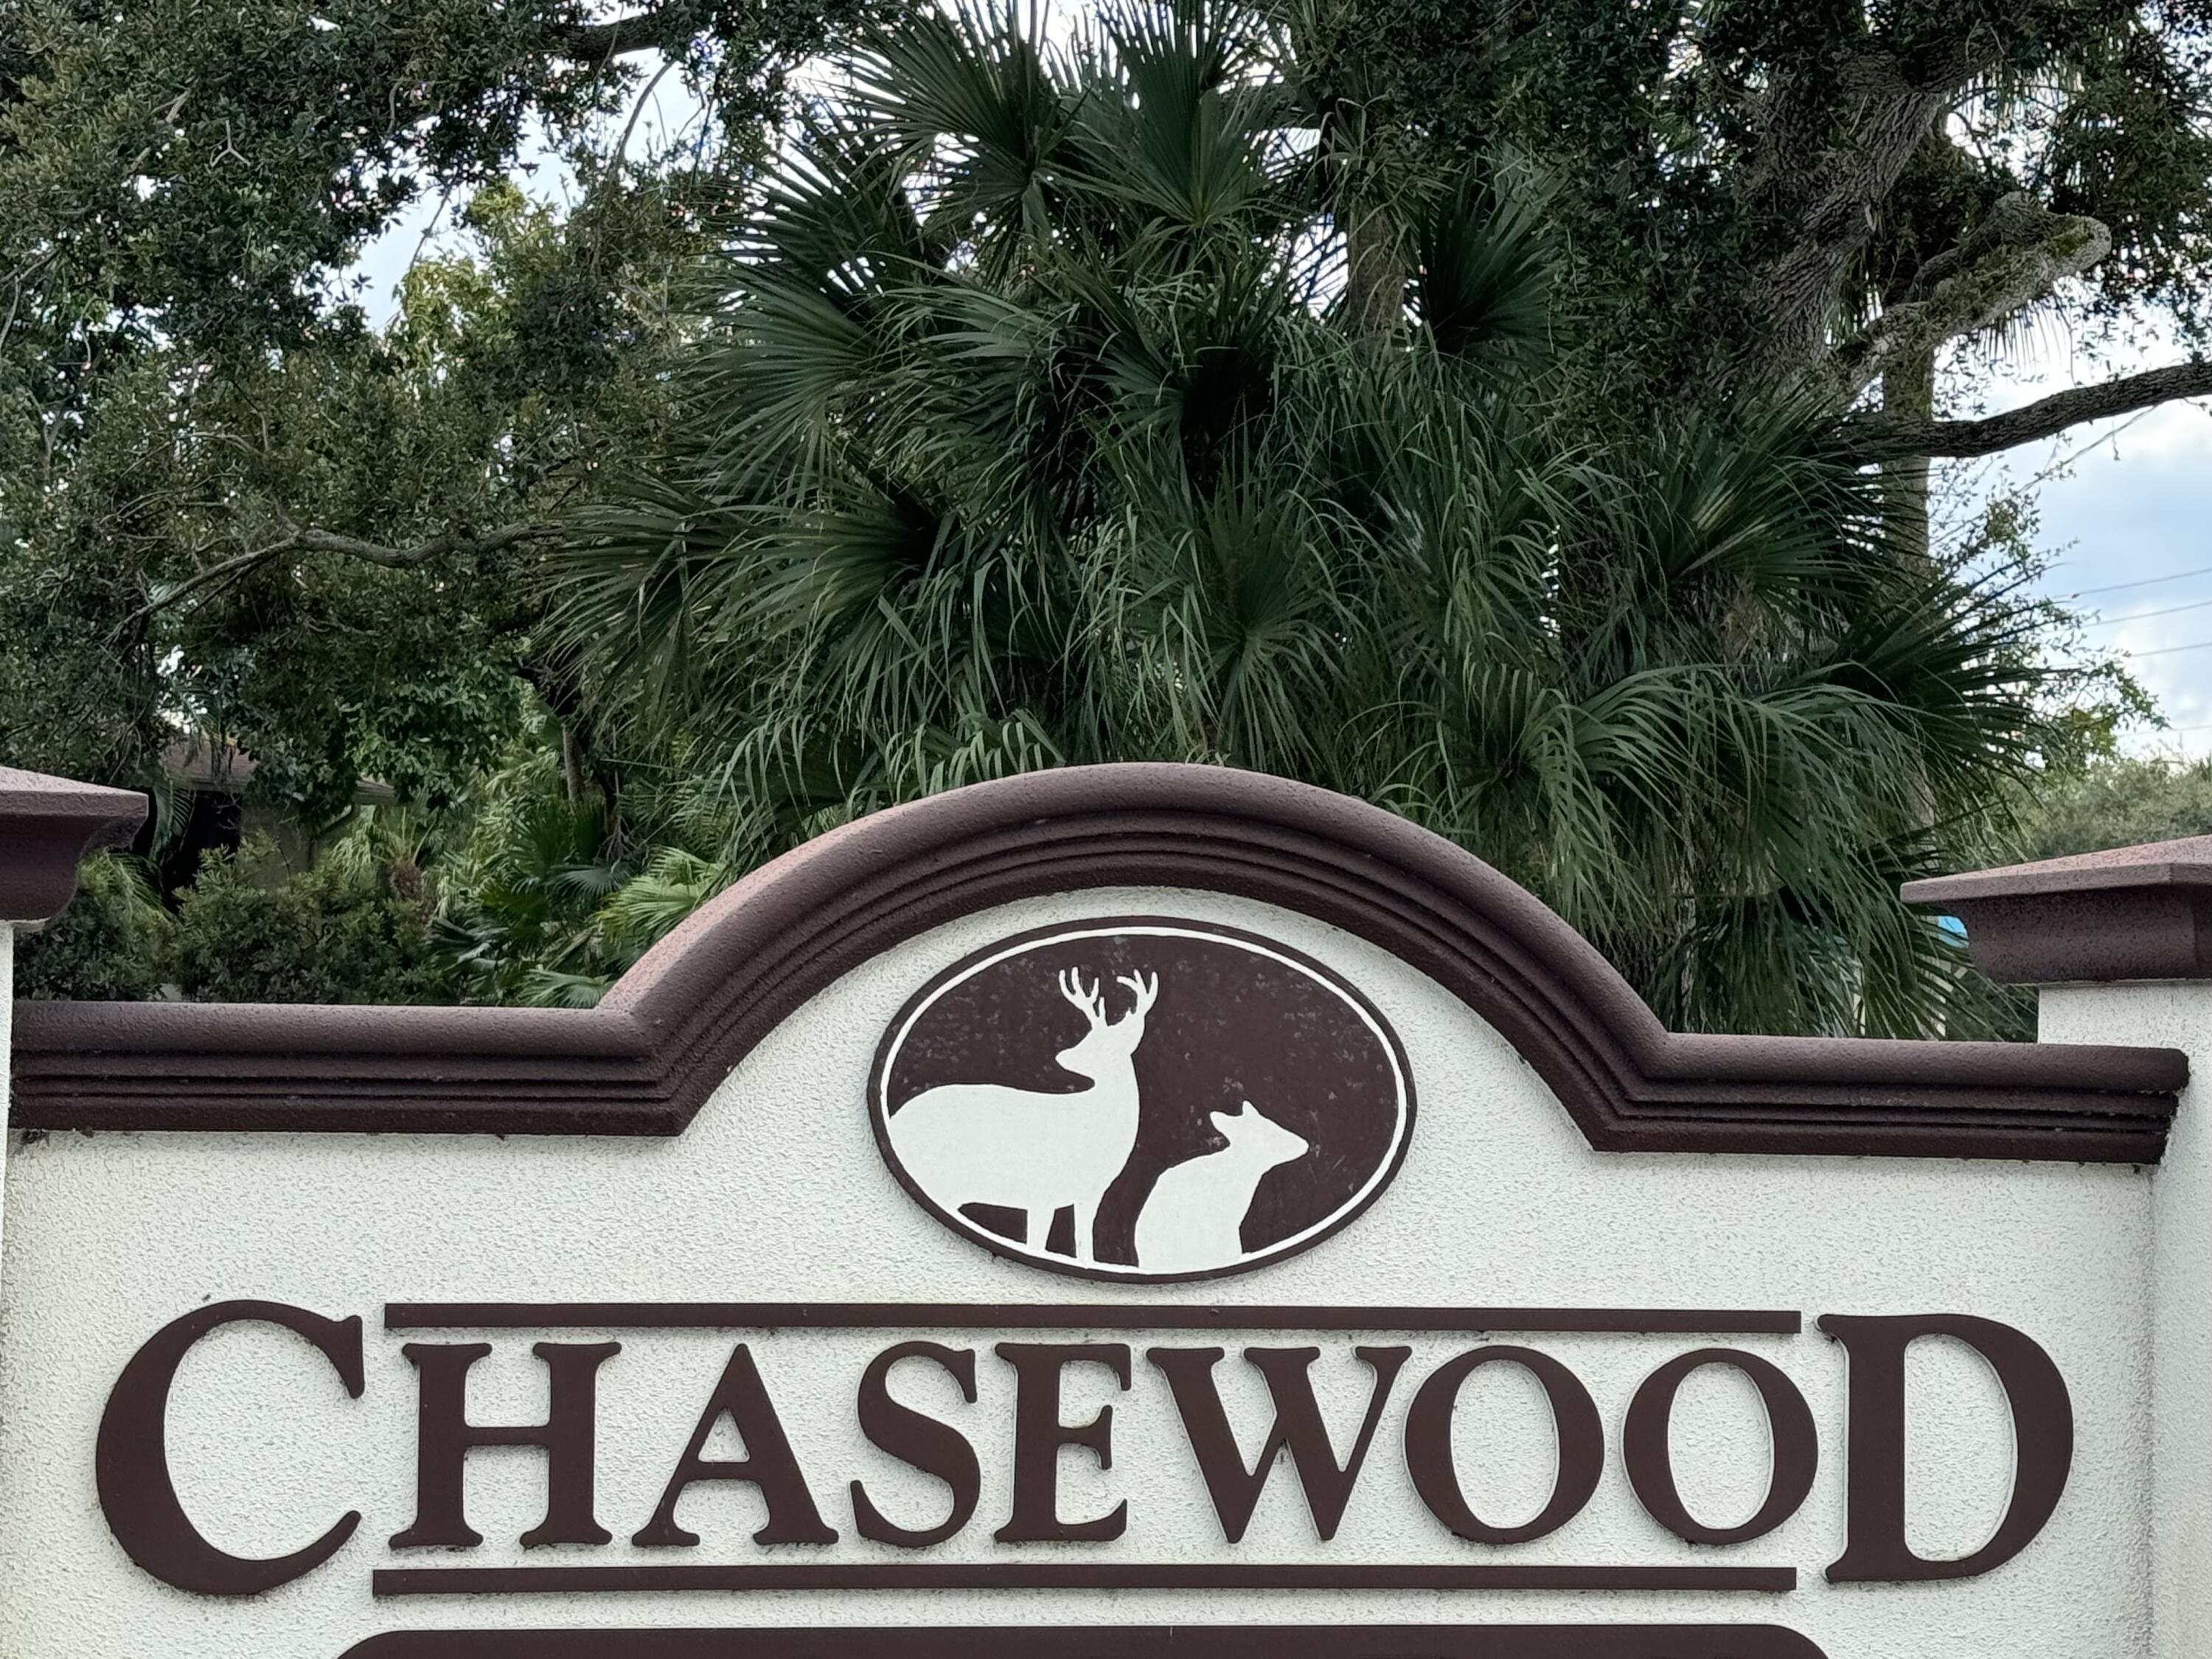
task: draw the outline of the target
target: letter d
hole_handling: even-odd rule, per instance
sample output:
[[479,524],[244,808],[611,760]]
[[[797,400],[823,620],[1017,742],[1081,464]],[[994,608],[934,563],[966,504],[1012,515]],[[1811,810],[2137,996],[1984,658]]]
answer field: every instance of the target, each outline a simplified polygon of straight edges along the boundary
[[[1829,1315],[1817,1325],[1844,1346],[1849,1355],[1846,1550],[1826,1571],[1829,1582],[1899,1582],[1958,1578],[1981,1575],[2013,1559],[2036,1537],[2056,1509],[2070,1470],[2074,1420],[2064,1381],[2045,1351],[2010,1326],[1970,1316],[1852,1316]],[[1928,1559],[1911,1553],[1905,1537],[1905,1354],[1912,1340],[1938,1335],[1954,1338],[1975,1350],[1992,1367],[2010,1407],[2015,1451],[2014,1486],[2007,1510],[1994,1535],[1980,1550],[1955,1559]]]

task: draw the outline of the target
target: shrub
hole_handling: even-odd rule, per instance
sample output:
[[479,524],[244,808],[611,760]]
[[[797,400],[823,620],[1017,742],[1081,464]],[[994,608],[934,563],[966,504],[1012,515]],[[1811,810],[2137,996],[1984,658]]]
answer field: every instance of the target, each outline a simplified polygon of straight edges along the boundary
[[2113,757],[2046,777],[2022,812],[2022,857],[2041,859],[2212,833],[2212,760],[2182,765],[2158,758]]
[[149,871],[142,861],[125,854],[103,853],[89,857],[80,866],[77,895],[51,927],[18,940],[15,988],[19,996],[40,1000],[138,1000],[156,997],[175,972],[175,921],[163,906]]
[[270,880],[276,849],[265,838],[252,837],[235,854],[209,859],[194,884],[179,896],[177,925],[178,979],[191,1000],[302,1003],[440,1003],[462,1000],[460,977],[449,955],[439,947],[434,929],[434,911],[419,872],[325,859],[307,871]]

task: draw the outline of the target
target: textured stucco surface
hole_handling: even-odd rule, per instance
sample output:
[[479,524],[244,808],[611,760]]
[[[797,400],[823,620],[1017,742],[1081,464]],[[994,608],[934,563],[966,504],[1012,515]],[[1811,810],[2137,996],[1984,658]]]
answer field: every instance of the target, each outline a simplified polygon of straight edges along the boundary
[[[1555,1620],[1780,1622],[1842,1659],[2027,1659],[2148,1651],[2151,1184],[2137,1170],[1947,1161],[1596,1154],[1503,1039],[1436,987],[1373,947],[1304,918],[1213,895],[1114,890],[1012,905],[940,928],[841,981],[757,1047],[686,1134],[672,1141],[137,1134],[52,1137],[12,1150],[0,1277],[0,1656],[321,1659],[380,1629],[777,1623]],[[1128,1534],[1079,1559],[1794,1565],[1795,1594],[896,1594],[372,1601],[370,1570],[447,1560],[384,1546],[411,1518],[414,1376],[378,1319],[384,1302],[504,1299],[1396,1304],[1792,1309],[1808,1316],[1802,1336],[1729,1339],[1781,1364],[1813,1405],[1823,1462],[1811,1500],[1779,1533],[1723,1552],[1680,1545],[1641,1514],[1619,1467],[1618,1427],[1637,1381],[1694,1337],[1519,1337],[1566,1360],[1595,1395],[1610,1437],[1605,1480],[1588,1512],[1550,1540],[1501,1552],[1458,1542],[1425,1515],[1404,1472],[1398,1438],[1413,1382],[1467,1341],[1420,1338],[1335,1542],[1317,1542],[1287,1471],[1279,1471],[1243,1544],[1224,1547],[1159,1376],[1144,1365],[1116,1407],[1112,1473],[1064,1458],[1063,1512],[1074,1518],[1129,1500]],[[1075,1280],[996,1258],[935,1224],[899,1189],[877,1153],[863,1095],[884,1023],[928,976],[1002,934],[1079,917],[1175,914],[1263,931],[1331,964],[1372,998],[1407,1045],[1420,1108],[1401,1174],[1362,1219],[1308,1254],[1218,1285],[1149,1289]],[[1829,1588],[1820,1572],[1842,1547],[1843,1353],[1809,1327],[1819,1313],[1970,1312],[2016,1324],[2047,1347],[2068,1378],[2078,1423],[2073,1481],[2050,1528],[2020,1560],[1958,1583]],[[212,1539],[246,1553],[295,1548],[349,1507],[365,1514],[359,1537],[314,1576],[249,1604],[198,1600],[147,1580],[110,1540],[94,1498],[91,1447],[105,1394],[127,1357],[159,1326],[207,1300],[264,1297],[369,1322],[368,1395],[353,1403],[317,1357],[281,1332],[238,1328],[201,1345],[182,1373],[170,1416],[173,1460],[188,1508]],[[942,1489],[866,1448],[851,1420],[854,1380],[891,1334],[779,1333],[750,1338],[823,1517],[847,1537],[793,1559],[891,1559],[850,1535],[849,1480],[911,1524],[935,1518]],[[1977,1547],[2002,1506],[2011,1451],[1994,1382],[1972,1354],[1939,1341],[1915,1348],[1910,1480],[1916,1547],[1934,1554]],[[621,1540],[645,1522],[734,1336],[629,1332],[601,1378],[598,1515]],[[520,1551],[514,1540],[543,1510],[542,1459],[503,1450],[471,1461],[470,1520],[489,1540],[471,1563],[758,1559],[759,1504],[749,1488],[696,1488],[682,1519],[707,1540],[698,1552]],[[1552,1447],[1526,1379],[1498,1370],[1468,1389],[1457,1443],[1465,1487],[1493,1521],[1528,1516],[1548,1484]],[[1753,1508],[1765,1438],[1747,1389],[1707,1372],[1684,1391],[1674,1438],[1686,1498],[1717,1522]],[[978,1336],[980,1401],[961,1407],[922,1370],[897,1387],[966,1427],[981,1453],[985,1492],[975,1522],[934,1558],[1006,1559],[988,1534],[1006,1515],[1010,1378]],[[520,1333],[495,1335],[471,1398],[478,1421],[541,1419],[544,1374]],[[1367,1381],[1349,1337],[1318,1340],[1330,1419],[1345,1444]],[[1256,1381],[1224,1364],[1224,1395],[1249,1431],[1265,1403]],[[1070,1373],[1068,1419],[1109,1398],[1103,1373]]]
[[[2152,1176],[2154,1238],[2150,1310],[2153,1338],[2153,1650],[2162,1659],[2197,1659],[2212,1650],[2212,1590],[2205,1565],[2212,1559],[2212,1126],[2202,1121],[2207,1090],[2200,1080],[2183,1092],[2164,1159]],[[2171,981],[2045,987],[2039,994],[2040,1041],[2142,1044],[2176,1048],[2188,1053],[2197,1079],[2212,1073],[2212,983]]]
[[[8,924],[0,921],[0,1133],[4,1135],[10,1095],[12,1043],[14,928]],[[4,1239],[4,1208],[0,1208],[0,1239]]]

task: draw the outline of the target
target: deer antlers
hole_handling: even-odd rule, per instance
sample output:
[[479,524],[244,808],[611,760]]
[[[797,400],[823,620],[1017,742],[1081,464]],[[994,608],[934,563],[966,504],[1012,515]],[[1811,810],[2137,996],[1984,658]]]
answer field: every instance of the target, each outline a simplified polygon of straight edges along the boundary
[[[1058,981],[1062,997],[1082,1012],[1093,1029],[1103,1028],[1109,1024],[1101,986],[1095,979],[1086,988],[1078,970],[1071,969],[1061,971]],[[1115,981],[1131,991],[1133,1000],[1133,1009],[1124,1020],[1141,1018],[1156,1001],[1158,986],[1158,975],[1118,975]]]
[[1059,976],[1060,988],[1064,998],[1083,1012],[1089,1024],[1094,1028],[1103,1028],[1107,1023],[1103,1000],[1098,983],[1095,981],[1087,988],[1084,987],[1078,970],[1071,969],[1063,970]]
[[1151,975],[1125,975],[1117,976],[1117,982],[1131,990],[1134,1000],[1130,1018],[1140,1018],[1146,1013],[1157,999],[1158,982],[1157,973]]

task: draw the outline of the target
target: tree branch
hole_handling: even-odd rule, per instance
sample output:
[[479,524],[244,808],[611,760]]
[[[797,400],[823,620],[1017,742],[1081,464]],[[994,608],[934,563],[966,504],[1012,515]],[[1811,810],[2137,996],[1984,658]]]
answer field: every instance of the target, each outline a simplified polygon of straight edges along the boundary
[[[334,553],[389,568],[408,568],[456,553],[485,554],[548,532],[547,526],[532,523],[514,523],[475,536],[448,532],[406,549],[393,548],[335,532],[311,528],[292,530],[289,539],[292,548],[301,551]],[[276,551],[289,550],[279,543]]]
[[291,553],[334,554],[387,568],[410,568],[455,553],[486,554],[550,532],[548,526],[516,522],[475,537],[448,532],[408,548],[396,548],[325,530],[291,526],[276,541],[220,561],[175,585],[123,619],[124,628],[246,574],[275,559]]
[[1832,378],[1838,401],[1847,402],[1898,362],[1929,357],[1947,341],[1993,325],[2048,295],[2061,280],[2084,273],[2104,258],[2112,246],[2109,229],[2094,218],[2052,213],[2021,192],[2001,198],[1984,221],[1953,247],[1930,258],[1914,281],[1911,297],[1889,307],[1859,337],[1841,345],[1832,356]]
[[1871,236],[1880,204],[1888,198],[1913,154],[1955,100],[1957,89],[1983,67],[1975,50],[1963,46],[1939,59],[1910,68],[1887,50],[1860,52],[1843,65],[1838,83],[1856,102],[1838,137],[1814,155],[1790,102],[1804,95],[1799,88],[1778,88],[1773,127],[1763,142],[1754,175],[1800,198],[1795,242],[1770,264],[1765,276],[1764,303],[1772,332],[1770,349],[1778,364],[1803,368],[1818,360],[1838,283]]
[[548,43],[556,55],[577,61],[600,61],[668,43],[678,25],[695,25],[702,15],[697,0],[665,0],[647,10],[603,22],[575,27],[554,33]]
[[1984,456],[2052,436],[2080,423],[2120,416],[2172,401],[2212,396],[2212,361],[2199,361],[2120,377],[2095,385],[2057,392],[2014,410],[1981,419],[1951,421],[1902,420],[1875,413],[1853,419],[1844,428],[1849,453],[1864,461],[1911,455],[1953,458]]

